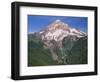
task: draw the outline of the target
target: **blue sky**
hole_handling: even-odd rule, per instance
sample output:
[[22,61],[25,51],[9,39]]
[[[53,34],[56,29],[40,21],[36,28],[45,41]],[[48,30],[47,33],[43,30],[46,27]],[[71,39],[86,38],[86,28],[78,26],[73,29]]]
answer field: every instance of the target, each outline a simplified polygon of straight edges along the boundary
[[41,15],[28,15],[28,30],[29,34],[31,32],[37,32],[43,29],[50,24],[56,20],[58,20],[58,19],[72,27],[79,29],[85,32],[87,32],[88,24],[88,18],[86,17],[79,17],[65,16],[47,16],[43,15],[45,16]]

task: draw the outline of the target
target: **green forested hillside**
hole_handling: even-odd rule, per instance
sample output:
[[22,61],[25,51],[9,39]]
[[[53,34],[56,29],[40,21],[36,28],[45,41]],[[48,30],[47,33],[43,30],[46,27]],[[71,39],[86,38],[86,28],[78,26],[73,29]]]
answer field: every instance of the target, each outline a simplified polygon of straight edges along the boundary
[[84,38],[79,39],[74,45],[70,51],[70,53],[67,59],[68,60],[68,64],[87,64],[87,37],[82,37]]
[[[60,54],[61,53],[63,52],[64,56],[63,62],[62,65],[66,64],[70,65],[68,64],[72,65],[70,64],[87,64],[87,37],[82,37],[84,38],[81,38],[75,42],[70,38],[65,39],[63,43],[63,50],[61,51],[59,51],[59,53],[57,52],[56,48],[57,49],[60,50],[56,45],[55,47],[56,49],[55,48],[54,50],[56,54]],[[58,65],[57,61],[54,61],[52,57],[51,53],[49,49],[44,49],[43,45],[44,47],[44,45],[40,38],[38,37],[34,34],[29,34],[28,37],[28,66],[41,66],[54,65]],[[61,55],[63,54],[59,55],[60,56],[63,56]],[[58,57],[60,58],[62,57]]]
[[28,38],[28,66],[41,66],[50,65],[54,65],[58,63],[56,62],[52,59],[51,54],[49,51],[50,50],[44,49],[43,45],[43,41],[42,43],[41,39],[38,38],[34,35],[29,35]]

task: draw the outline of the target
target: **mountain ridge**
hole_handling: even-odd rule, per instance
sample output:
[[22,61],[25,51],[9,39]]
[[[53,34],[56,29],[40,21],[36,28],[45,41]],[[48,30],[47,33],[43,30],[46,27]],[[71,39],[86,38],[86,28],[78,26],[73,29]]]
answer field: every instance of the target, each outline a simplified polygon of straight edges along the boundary
[[[58,40],[59,41],[59,40],[62,40],[65,37],[69,36],[69,35],[72,35],[72,36],[82,37],[88,35],[85,32],[80,31],[79,29],[73,28],[68,25],[68,24],[63,23],[62,21],[59,20],[54,21],[53,23],[51,23],[49,26],[47,26],[47,28],[44,31],[39,32],[42,35],[42,39],[52,40],[52,39],[55,39],[56,42]],[[59,37],[61,37],[60,39]],[[63,37],[63,38],[62,38]]]

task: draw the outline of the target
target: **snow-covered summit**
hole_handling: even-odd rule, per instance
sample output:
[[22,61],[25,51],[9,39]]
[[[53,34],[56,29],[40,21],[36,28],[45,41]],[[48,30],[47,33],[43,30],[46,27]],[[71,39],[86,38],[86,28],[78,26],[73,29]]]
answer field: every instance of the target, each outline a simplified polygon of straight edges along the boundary
[[42,37],[42,40],[48,40],[48,41],[52,40],[59,41],[63,40],[64,37],[70,36],[74,36],[79,38],[82,37],[86,36],[86,33],[81,31],[78,29],[70,27],[68,24],[66,24],[60,20],[58,19],[56,20],[48,26],[47,27],[44,31],[40,32]]

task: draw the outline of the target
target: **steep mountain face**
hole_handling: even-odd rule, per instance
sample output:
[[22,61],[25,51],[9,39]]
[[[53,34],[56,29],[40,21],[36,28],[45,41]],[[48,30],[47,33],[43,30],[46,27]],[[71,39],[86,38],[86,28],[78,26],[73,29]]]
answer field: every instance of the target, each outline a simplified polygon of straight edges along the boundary
[[[54,21],[52,24],[49,25],[43,30],[37,33],[32,34],[34,35],[29,35],[29,42],[31,38],[33,41],[35,37],[36,41],[37,39],[36,43],[33,43],[33,47],[36,44],[40,47],[38,44],[42,43],[41,44],[41,46],[44,50],[48,50],[50,58],[55,62],[57,63],[55,64],[86,64],[87,62],[87,35],[86,33],[79,30],[75,28],[70,27],[69,25],[64,23],[59,20]],[[30,45],[31,47],[32,42]],[[41,42],[37,42],[39,41],[40,41]],[[80,50],[81,49],[83,50]]]
[[83,37],[82,37],[78,39],[78,40],[74,42],[75,41],[68,41],[71,39],[67,40],[69,39],[64,39],[63,42],[63,48],[65,51],[64,50],[65,54],[66,57],[64,59],[65,63],[68,64],[86,64],[87,62],[87,36]]
[[59,20],[57,20],[55,21],[51,24],[45,29],[43,29],[45,30],[40,32],[40,33],[42,36],[42,40],[53,40],[54,39],[56,41],[60,41],[64,39],[62,38],[69,36],[69,35],[72,36],[76,36],[80,38],[81,37],[85,36],[87,34],[77,29],[73,28],[72,28],[67,24],[64,23]]

